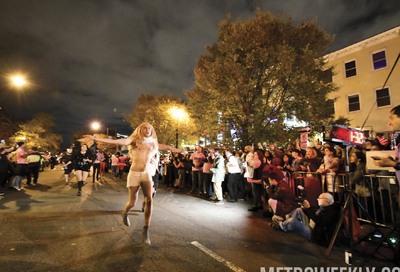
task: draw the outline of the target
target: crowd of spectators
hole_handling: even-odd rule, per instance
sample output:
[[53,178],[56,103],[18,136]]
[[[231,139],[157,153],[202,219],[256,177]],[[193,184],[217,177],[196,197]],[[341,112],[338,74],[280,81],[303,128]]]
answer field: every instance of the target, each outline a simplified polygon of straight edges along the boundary
[[[367,140],[366,145],[362,147],[356,146],[349,148],[330,142],[323,144],[319,142],[302,150],[296,142],[287,149],[279,148],[274,144],[266,148],[254,148],[248,145],[242,150],[220,149],[214,148],[204,149],[200,147],[192,154],[168,153],[162,156],[161,163],[162,182],[173,190],[214,202],[219,205],[227,202],[231,205],[240,200],[249,202],[248,212],[256,212],[261,211],[265,217],[272,217],[271,227],[285,232],[290,231],[296,231],[302,234],[307,239],[326,245],[329,240],[338,219],[339,209],[337,204],[342,200],[344,187],[350,189],[360,198],[365,199],[368,206],[373,202],[370,198],[374,190],[364,177],[367,174],[374,174],[395,175],[389,172],[381,173],[366,170],[366,152],[372,150],[391,150],[390,142],[381,137],[374,140]],[[216,189],[216,170],[220,165],[222,159],[224,166],[219,172],[219,177],[222,193]],[[299,190],[304,190],[304,187],[296,185],[303,185],[310,194],[305,198]],[[308,219],[312,219],[310,227]]]

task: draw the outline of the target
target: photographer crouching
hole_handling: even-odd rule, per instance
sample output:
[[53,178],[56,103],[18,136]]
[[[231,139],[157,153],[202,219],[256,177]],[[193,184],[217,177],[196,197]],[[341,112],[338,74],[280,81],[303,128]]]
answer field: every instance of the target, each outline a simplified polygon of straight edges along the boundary
[[318,198],[318,206],[311,207],[308,200],[304,200],[302,208],[298,208],[287,214],[285,220],[277,223],[283,232],[297,232],[310,241],[326,246],[329,244],[335,229],[340,213],[340,209],[334,202],[333,196],[329,193],[321,193]]

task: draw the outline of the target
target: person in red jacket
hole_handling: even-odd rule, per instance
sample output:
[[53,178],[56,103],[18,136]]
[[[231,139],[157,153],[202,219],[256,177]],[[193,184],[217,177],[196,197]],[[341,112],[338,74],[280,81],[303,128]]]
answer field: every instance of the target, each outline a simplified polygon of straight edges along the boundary
[[269,164],[264,167],[263,172],[263,179],[266,186],[266,190],[269,198],[268,202],[271,209],[276,218],[283,220],[286,215],[295,209],[300,206],[296,201],[294,193],[292,191],[284,180],[284,175],[280,169],[273,165]]

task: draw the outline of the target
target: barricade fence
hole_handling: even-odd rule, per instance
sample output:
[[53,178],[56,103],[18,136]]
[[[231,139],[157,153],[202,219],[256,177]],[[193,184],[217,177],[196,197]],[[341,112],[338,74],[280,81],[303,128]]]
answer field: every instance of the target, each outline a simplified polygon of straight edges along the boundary
[[[343,173],[333,174],[321,174],[314,172],[295,172],[293,173],[285,173],[285,179],[295,194],[299,199],[304,198],[308,200],[312,206],[318,205],[317,198],[321,193],[328,192],[332,194],[337,202],[343,203],[345,191],[353,193],[353,206],[357,214],[358,220],[370,223],[375,223],[382,226],[390,226],[400,221],[399,215],[400,205],[400,197],[399,186],[395,176],[365,175],[363,179],[356,184],[351,185],[347,174]],[[303,189],[299,190],[299,184]]]

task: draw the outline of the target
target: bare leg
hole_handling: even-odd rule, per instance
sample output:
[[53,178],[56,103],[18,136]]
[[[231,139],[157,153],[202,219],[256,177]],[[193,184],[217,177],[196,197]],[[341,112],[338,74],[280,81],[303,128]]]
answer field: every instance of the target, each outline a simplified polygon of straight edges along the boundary
[[123,211],[122,210],[122,215],[123,223],[128,226],[130,226],[130,222],[128,217],[128,213],[132,207],[134,207],[136,203],[138,194],[139,186],[134,186],[136,187],[128,187],[129,198],[127,202]]
[[[146,199],[144,197],[142,205],[142,212],[146,211],[145,210],[146,203]],[[154,199],[156,194],[156,190],[153,186],[152,191],[152,198]]]
[[152,182],[142,182],[141,185],[143,192],[145,201],[144,220],[144,225],[142,233],[142,238],[144,243],[151,245],[151,243],[149,235],[149,227],[150,225],[153,206],[152,191],[153,193]]
[[145,226],[149,226],[150,224],[153,206],[152,203],[152,191],[153,191],[151,182],[142,182],[141,185],[144,197],[145,204],[144,219],[144,224]]

